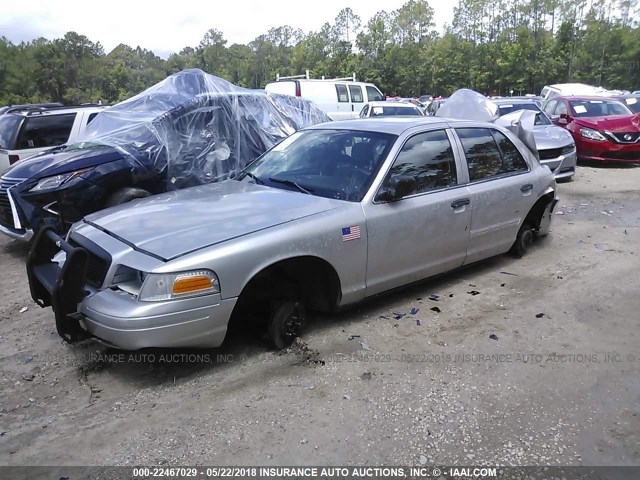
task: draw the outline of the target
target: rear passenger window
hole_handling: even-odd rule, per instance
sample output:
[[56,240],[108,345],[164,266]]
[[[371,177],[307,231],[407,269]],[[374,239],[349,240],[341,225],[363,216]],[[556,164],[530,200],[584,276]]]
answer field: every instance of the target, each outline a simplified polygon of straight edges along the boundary
[[493,130],[492,133],[498,145],[502,155],[502,166],[501,173],[513,173],[527,171],[528,169],[526,162],[517,148],[505,135],[498,131]]
[[417,193],[428,192],[426,191],[457,185],[457,175],[452,148],[445,130],[438,130],[418,134],[412,137],[406,142],[391,168],[390,177],[401,175],[413,176],[417,182]]
[[372,86],[366,86],[366,90],[368,99],[368,101],[382,101],[384,100],[383,96],[380,92],[379,90]]
[[469,177],[471,182],[502,175],[528,170],[526,163],[515,146],[500,132],[481,128],[470,128],[466,129],[456,129],[464,149],[469,171]]
[[99,112],[93,112],[95,113],[91,113],[88,118],[87,124],[91,123],[92,120],[97,116]]
[[349,89],[351,96],[351,98],[352,102],[357,103],[362,103],[364,100],[362,94],[362,90],[360,86],[354,85],[349,85]]
[[335,85],[337,93],[338,101],[339,102],[349,102],[349,98],[347,88],[345,85],[339,84]]
[[46,116],[31,116],[26,118],[24,124],[17,142],[17,149],[23,149],[49,147],[61,145],[68,141],[75,119],[76,113]]

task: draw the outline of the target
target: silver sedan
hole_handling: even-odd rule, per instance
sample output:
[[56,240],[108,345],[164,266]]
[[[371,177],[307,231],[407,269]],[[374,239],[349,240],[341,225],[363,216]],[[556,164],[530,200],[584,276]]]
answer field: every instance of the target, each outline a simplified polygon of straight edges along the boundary
[[261,320],[272,344],[281,349],[298,335],[308,309],[330,311],[355,303],[379,293],[506,252],[521,256],[536,236],[547,235],[556,199],[555,177],[511,131],[489,123],[450,120],[432,117],[355,120],[324,124],[295,133],[256,160],[234,179],[154,196],[92,214],[73,226],[65,241],[46,228],[39,233],[27,265],[33,298],[42,306],[53,305],[58,333],[70,343],[90,337],[125,350],[149,347],[216,347],[223,342],[230,322],[241,326]]

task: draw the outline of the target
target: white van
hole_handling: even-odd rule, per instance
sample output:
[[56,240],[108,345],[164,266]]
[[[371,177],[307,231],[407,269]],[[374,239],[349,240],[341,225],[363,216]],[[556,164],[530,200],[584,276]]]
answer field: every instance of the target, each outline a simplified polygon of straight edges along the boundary
[[358,118],[360,112],[366,103],[372,101],[383,101],[384,97],[378,88],[372,83],[357,82],[354,73],[353,77],[330,79],[310,79],[308,70],[305,75],[282,77],[277,76],[276,81],[266,85],[265,90],[271,93],[285,94],[305,98],[312,101],[333,120],[353,119]]
[[614,90],[608,90],[602,87],[597,87],[580,83],[568,83],[564,84],[560,84],[548,85],[543,88],[540,95],[545,103],[552,98],[556,96],[611,96],[621,94]]

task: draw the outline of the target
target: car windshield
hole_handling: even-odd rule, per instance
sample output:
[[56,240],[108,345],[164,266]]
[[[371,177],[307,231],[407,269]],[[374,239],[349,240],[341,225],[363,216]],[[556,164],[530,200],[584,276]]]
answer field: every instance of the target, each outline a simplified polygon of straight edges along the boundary
[[22,117],[19,115],[3,114],[0,118],[0,149],[11,149],[15,147],[12,144],[15,138],[14,135],[16,128]]
[[575,117],[603,117],[608,116],[631,115],[632,113],[622,102],[615,100],[575,100],[570,102],[572,108],[575,114]]
[[315,129],[295,133],[268,151],[244,170],[237,179],[324,197],[357,202],[361,201],[397,137],[386,133],[344,130]]
[[640,113],[640,98],[636,97],[629,97],[625,99],[625,103],[627,107],[628,108],[634,113]]
[[405,106],[399,106],[396,105],[392,106],[376,106],[372,107],[371,115],[372,117],[385,116],[422,116],[421,111],[417,107],[409,105]]
[[551,123],[547,116],[543,113],[537,105],[533,103],[520,103],[518,104],[506,104],[498,105],[499,112],[500,116],[501,116],[520,110],[529,110],[537,112],[536,116],[535,125],[550,125]]

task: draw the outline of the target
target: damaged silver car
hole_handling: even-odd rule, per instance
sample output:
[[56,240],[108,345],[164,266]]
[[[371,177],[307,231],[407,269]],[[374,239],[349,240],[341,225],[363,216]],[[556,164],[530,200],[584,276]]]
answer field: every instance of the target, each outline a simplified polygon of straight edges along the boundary
[[110,346],[132,350],[147,347],[216,347],[224,341],[230,323],[243,325],[255,319],[261,320],[272,344],[281,349],[298,336],[307,310],[332,311],[391,289],[509,251],[522,256],[536,236],[547,235],[556,199],[555,177],[511,130],[491,123],[430,118],[361,119],[319,125],[299,131],[266,152],[233,179],[158,195],[92,214],[74,225],[64,240],[49,228],[40,231],[27,262],[32,298],[43,307],[53,306],[58,333],[69,343],[92,337]]

